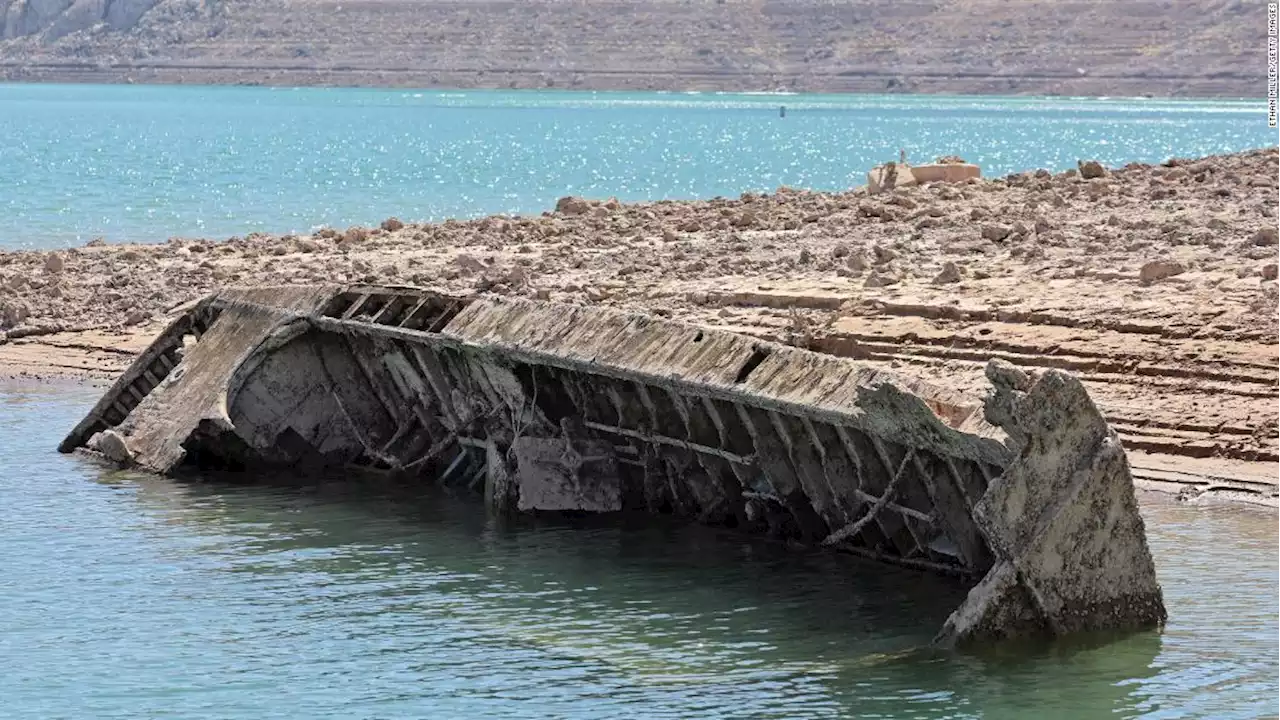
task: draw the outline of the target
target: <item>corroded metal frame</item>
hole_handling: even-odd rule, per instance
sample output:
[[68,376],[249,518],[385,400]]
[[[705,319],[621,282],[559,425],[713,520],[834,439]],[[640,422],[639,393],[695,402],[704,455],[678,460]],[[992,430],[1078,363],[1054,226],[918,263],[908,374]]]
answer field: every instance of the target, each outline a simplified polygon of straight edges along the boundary
[[[1098,627],[1143,628],[1163,621],[1164,613],[1122,449],[1078,382],[1055,371],[1035,381],[1013,368],[990,367],[995,392],[985,406],[916,380],[892,376],[855,362],[729,333],[600,308],[452,296],[416,288],[349,286],[230,290],[204,299],[175,321],[120,379],[59,447],[64,451],[109,445],[121,459],[161,473],[171,471],[191,454],[231,456],[246,464],[338,463],[483,490],[495,510],[511,511],[521,493],[520,438],[561,442],[573,483],[587,482],[580,447],[605,448],[609,473],[620,475],[622,509],[675,515],[827,546],[896,564],[971,578],[976,588],[939,637],[946,643],[1040,631],[1055,634]],[[1102,520],[1087,515],[1103,505],[1110,509]]]

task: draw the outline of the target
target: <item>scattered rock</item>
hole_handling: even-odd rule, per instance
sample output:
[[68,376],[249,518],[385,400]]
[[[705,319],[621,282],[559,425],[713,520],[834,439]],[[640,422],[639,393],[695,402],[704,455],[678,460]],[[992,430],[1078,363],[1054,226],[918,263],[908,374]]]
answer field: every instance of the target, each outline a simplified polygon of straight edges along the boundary
[[31,314],[30,308],[25,302],[15,299],[9,300],[0,298],[0,329],[5,329],[14,327],[28,318]]
[[1109,174],[1105,167],[1097,161],[1093,160],[1087,161],[1078,161],[1078,170],[1081,177],[1087,180],[1095,179],[1104,177]]
[[945,284],[959,282],[962,278],[961,272],[959,266],[953,262],[949,261],[943,264],[941,272],[932,279],[932,284]]
[[476,272],[484,270],[486,266],[479,260],[473,256],[468,254],[460,254],[453,259],[453,264],[465,271],[470,272]]
[[1252,244],[1259,246],[1274,246],[1278,244],[1278,230],[1274,226],[1260,229],[1252,236],[1251,240]]
[[126,439],[119,433],[111,428],[98,433],[95,437],[95,447],[103,456],[112,461],[124,465],[133,463],[133,453]]
[[982,226],[981,235],[984,239],[999,242],[1007,238],[1012,233],[1012,228],[1008,226],[997,224],[986,224]]
[[507,272],[504,278],[505,282],[513,286],[519,287],[527,284],[529,277],[528,271],[524,266],[516,265]]
[[888,272],[874,271],[867,278],[864,282],[864,287],[872,288],[889,286],[894,285],[900,282],[900,278]]
[[897,218],[896,213],[888,206],[869,201],[862,201],[858,207],[860,212],[864,215],[870,217],[877,217],[882,219],[891,221]]
[[591,204],[586,200],[580,197],[574,196],[565,196],[558,200],[555,207],[555,212],[559,214],[570,216],[576,216],[586,214],[591,208]]
[[873,251],[876,265],[882,265],[890,262],[898,257],[898,253],[889,247],[878,245],[873,247]]
[[1186,272],[1186,268],[1180,262],[1169,260],[1157,260],[1146,263],[1142,266],[1139,273],[1139,280],[1145,283],[1151,283]]
[[[1206,316],[1205,305],[1222,304],[1226,318],[1206,331],[1210,337],[1275,337],[1264,318],[1238,316],[1249,295],[1276,284],[1274,210],[1249,183],[1276,163],[1273,154],[1266,158],[1205,160],[1192,174],[1181,168],[1115,169],[1086,183],[1044,173],[1025,173],[1005,179],[899,189],[871,198],[865,190],[831,193],[793,191],[696,202],[654,202],[636,206],[565,197],[539,218],[496,217],[400,227],[392,217],[372,229],[318,229],[311,235],[279,237],[253,233],[241,240],[220,242],[175,238],[166,244],[34,252],[0,252],[0,332],[58,326],[119,328],[124,321],[147,322],[180,299],[196,297],[226,284],[377,281],[399,276],[414,285],[445,285],[453,292],[468,292],[474,284],[495,293],[583,301],[582,286],[590,288],[587,297],[639,312],[662,307],[675,316],[730,324],[719,300],[700,307],[684,297],[689,285],[727,281],[730,288],[794,281],[873,296],[907,286],[931,303],[943,296],[1004,298],[1027,289],[1018,311],[1031,307],[1035,293],[1064,293],[1053,302],[1081,301],[1081,317],[1121,320],[1145,312],[1126,306],[1126,297],[1159,303],[1158,320],[1181,322],[1183,301],[1194,319]],[[1070,284],[1054,282],[1084,276],[1099,284],[1097,301]],[[1198,272],[1142,291],[1131,280],[1153,283],[1193,268]],[[1222,185],[1235,189],[1236,200],[1220,201],[1212,193]],[[1151,203],[1152,190],[1177,188],[1177,196]],[[744,327],[770,308],[739,311]],[[1083,161],[1076,175],[1092,175]],[[883,293],[862,289],[897,286]],[[1087,200],[1099,188],[1095,205]]]

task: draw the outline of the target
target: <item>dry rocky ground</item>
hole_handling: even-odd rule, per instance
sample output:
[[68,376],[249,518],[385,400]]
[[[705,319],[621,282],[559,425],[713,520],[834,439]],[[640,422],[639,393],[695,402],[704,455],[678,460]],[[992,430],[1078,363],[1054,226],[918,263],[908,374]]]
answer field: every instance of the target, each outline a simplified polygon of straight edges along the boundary
[[1254,0],[1018,0],[863,0],[855,3],[820,0],[584,0],[576,3],[551,0],[0,0],[0,79],[33,81],[222,83],[436,87],[806,91],[1262,97],[1265,87],[1266,7]]
[[950,185],[935,184],[873,195],[862,189],[835,194],[780,188],[776,193],[706,201],[631,204],[566,197],[542,216],[489,218],[422,225],[388,219],[380,228],[326,229],[309,236],[253,235],[219,242],[177,238],[155,245],[101,245],[54,252],[0,252],[0,372],[11,375],[102,377],[115,373],[162,327],[166,311],[223,285],[346,282],[425,285],[456,293],[477,292],[609,305],[752,334],[856,358],[976,393],[986,386],[980,368],[993,355],[1034,370],[1057,366],[1081,376],[1139,464],[1160,477],[1183,473],[1275,483],[1277,455],[1277,150],[1271,149],[1107,170],[1092,162],[1062,174],[1039,171]]

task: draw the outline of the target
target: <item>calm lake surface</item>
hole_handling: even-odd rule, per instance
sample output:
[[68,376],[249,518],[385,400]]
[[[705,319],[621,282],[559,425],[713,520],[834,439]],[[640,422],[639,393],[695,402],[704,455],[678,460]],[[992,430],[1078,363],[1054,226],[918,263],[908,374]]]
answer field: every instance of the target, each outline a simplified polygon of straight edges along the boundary
[[339,485],[291,488],[184,482],[106,470],[84,459],[55,453],[56,441],[98,397],[96,389],[27,384],[0,386],[0,717],[27,718],[796,718],[1274,718],[1277,694],[1277,539],[1274,513],[1148,505],[1144,511],[1170,613],[1168,628],[1097,647],[1061,646],[977,658],[930,652],[923,647],[963,592],[946,581],[828,554],[792,552],[695,529],[547,525],[506,529],[493,526],[478,503],[425,492],[363,492]]
[[222,238],[254,231],[285,232],[376,223],[392,215],[407,221],[545,211],[566,194],[638,200],[727,196],[788,186],[836,190],[863,184],[866,170],[907,150],[909,160],[922,162],[957,153],[995,176],[1042,167],[1060,171],[1090,157],[1112,165],[1227,152],[1275,144],[1262,102],[1050,99],[995,97],[759,95],[374,90],[143,86],[0,85],[0,249],[73,246],[100,236],[110,241],[160,242],[171,236]]

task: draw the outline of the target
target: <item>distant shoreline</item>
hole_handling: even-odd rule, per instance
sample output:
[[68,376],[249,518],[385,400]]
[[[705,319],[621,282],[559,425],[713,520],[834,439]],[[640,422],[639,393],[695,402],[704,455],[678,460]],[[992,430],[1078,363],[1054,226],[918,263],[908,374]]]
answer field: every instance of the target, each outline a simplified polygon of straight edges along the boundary
[[[490,90],[763,94],[834,95],[855,94],[925,96],[936,95],[1111,99],[1265,102],[1264,88],[1248,78],[1207,78],[1195,76],[1142,77],[1132,76],[1005,75],[972,73],[903,76],[875,71],[775,79],[771,90],[752,73],[665,73],[614,71],[598,71],[557,74],[537,70],[501,71],[440,70],[409,68],[308,68],[272,65],[246,66],[211,64],[106,65],[86,62],[29,62],[0,59],[0,83],[190,86],[295,87],[448,91]],[[1241,94],[1245,89],[1258,89],[1257,95]],[[679,77],[685,84],[672,84]],[[1206,84],[1216,89],[1203,91]]]
[[785,106],[787,97],[821,96],[936,97],[1021,97],[1028,100],[1045,100],[1205,102],[1251,102],[1266,110],[1266,97],[1234,95],[1128,95],[1121,94],[1079,95],[1058,92],[965,92],[950,90],[928,91],[762,90],[727,90],[721,87],[710,90],[692,90],[688,88],[600,87],[519,87],[398,85],[394,83],[379,85],[341,85],[337,83],[197,82],[188,80],[149,79],[145,81],[135,78],[97,79],[76,77],[41,79],[5,77],[4,63],[0,63],[0,87],[11,87],[49,85],[53,86],[202,87],[238,87],[274,90],[369,90],[435,92],[562,92],[586,95],[609,92],[650,92],[660,95],[736,95],[778,100]]

